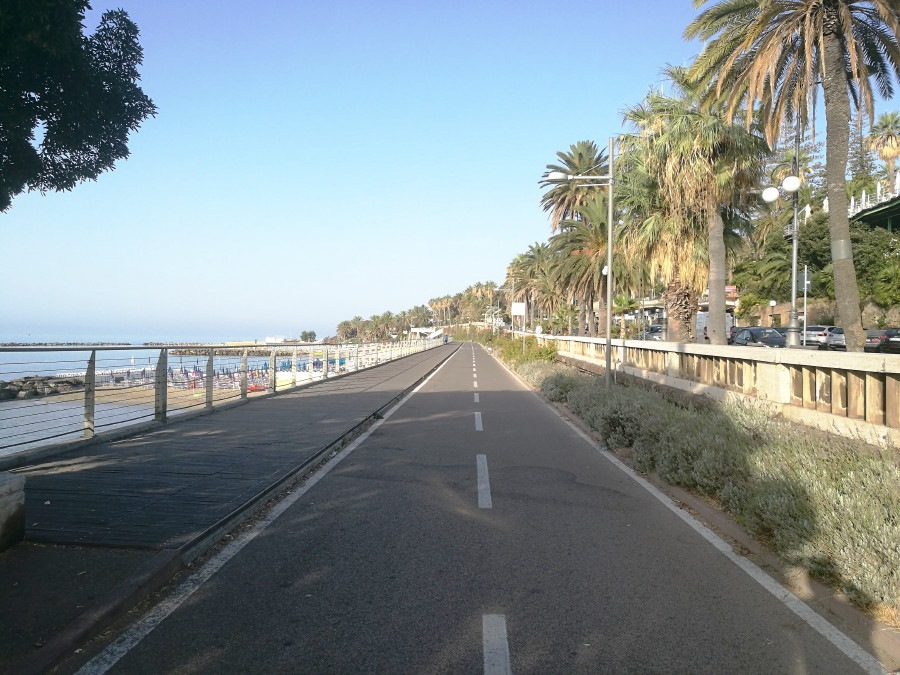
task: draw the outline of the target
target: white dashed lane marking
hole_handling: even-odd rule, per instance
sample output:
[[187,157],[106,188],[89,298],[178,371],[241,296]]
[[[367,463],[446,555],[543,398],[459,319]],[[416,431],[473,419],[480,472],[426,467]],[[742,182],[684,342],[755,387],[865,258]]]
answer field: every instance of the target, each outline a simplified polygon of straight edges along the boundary
[[505,615],[493,614],[483,616],[483,637],[484,671],[485,675],[511,675],[511,670],[507,632]]
[[478,508],[492,509],[492,503],[486,455],[480,454],[476,456],[477,482]]

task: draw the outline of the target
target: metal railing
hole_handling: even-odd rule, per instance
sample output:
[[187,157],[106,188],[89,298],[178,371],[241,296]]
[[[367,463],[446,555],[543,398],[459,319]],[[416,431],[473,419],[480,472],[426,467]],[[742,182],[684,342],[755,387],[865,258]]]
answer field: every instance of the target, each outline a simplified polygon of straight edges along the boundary
[[876,192],[872,195],[863,190],[858,200],[855,195],[851,195],[848,210],[848,214],[851,218],[862,211],[887,202],[897,197],[900,193],[900,173],[898,173],[893,186],[889,185],[883,189],[880,180],[876,185]]
[[248,346],[202,345],[83,345],[36,347],[30,346],[0,347],[0,455],[7,455],[56,442],[92,438],[99,433],[141,423],[166,422],[169,417],[297,387],[340,374],[357,371],[438,346],[440,340],[421,340],[333,345],[305,344]]

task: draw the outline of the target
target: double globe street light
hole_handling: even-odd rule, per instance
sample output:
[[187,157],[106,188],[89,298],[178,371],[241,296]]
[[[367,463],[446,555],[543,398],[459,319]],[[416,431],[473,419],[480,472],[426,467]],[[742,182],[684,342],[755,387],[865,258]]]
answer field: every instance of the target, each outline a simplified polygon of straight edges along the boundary
[[545,179],[550,181],[579,180],[596,181],[589,183],[579,183],[580,187],[608,187],[609,191],[608,208],[607,253],[607,264],[603,272],[607,275],[606,322],[606,344],[605,385],[610,389],[612,384],[611,365],[611,332],[612,320],[611,313],[613,276],[612,272],[613,264],[613,229],[614,207],[613,203],[614,175],[614,137],[609,137],[608,162],[609,171],[608,175],[572,175],[559,172],[550,172]]
[[763,200],[771,204],[778,200],[782,192],[791,196],[793,209],[791,230],[792,246],[791,281],[791,302],[786,340],[786,346],[790,348],[797,348],[801,346],[799,321],[797,309],[797,270],[798,248],[798,191],[801,186],[801,180],[799,176],[799,164],[800,138],[798,129],[795,141],[795,152],[791,164],[791,174],[785,177],[779,187],[768,187],[763,190],[762,195]]

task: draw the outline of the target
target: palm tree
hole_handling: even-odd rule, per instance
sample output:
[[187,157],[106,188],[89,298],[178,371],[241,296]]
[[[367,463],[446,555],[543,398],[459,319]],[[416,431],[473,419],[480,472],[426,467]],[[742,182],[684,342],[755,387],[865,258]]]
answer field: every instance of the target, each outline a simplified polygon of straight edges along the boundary
[[605,196],[596,195],[597,190],[585,205],[578,207],[578,220],[564,221],[565,227],[551,239],[551,245],[557,253],[557,260],[552,270],[554,278],[560,287],[568,289],[579,301],[579,330],[586,324],[590,335],[595,336],[597,332],[593,309],[595,299],[604,297],[606,278],[602,272],[607,256],[607,210]]
[[626,294],[617,294],[613,300],[613,312],[620,315],[620,337],[625,338],[626,324],[625,317],[627,312],[637,309],[641,306],[638,301]]
[[426,305],[419,305],[412,308],[407,312],[410,317],[410,320],[414,327],[423,327],[428,326],[431,319],[431,313]]
[[527,252],[516,257],[511,267],[514,271],[514,276],[506,284],[514,284],[517,297],[521,297],[526,302],[531,321],[533,324],[538,306],[545,304],[540,294],[541,289],[544,288],[544,280],[550,269],[552,251],[549,244],[537,242],[529,246]]
[[350,319],[350,330],[353,335],[358,338],[360,337],[361,329],[364,319],[363,321],[362,317],[357,315]]
[[867,141],[870,148],[876,152],[881,160],[885,162],[885,167],[888,178],[888,191],[894,191],[896,180],[896,161],[900,153],[900,112],[889,112],[879,116],[876,123],[872,126]]
[[442,297],[431,299],[428,304],[432,311],[436,320],[436,325],[448,325],[450,321],[451,299],[449,296],[442,296]]
[[692,338],[691,327],[696,314],[699,291],[706,287],[708,280],[708,238],[701,224],[694,220],[682,221],[671,216],[659,184],[645,167],[645,152],[639,137],[626,137],[618,166],[621,173],[616,182],[616,200],[624,210],[624,232],[621,238],[629,260],[645,260],[651,279],[661,279],[664,285],[663,297],[669,322],[669,338],[675,341],[688,341]]
[[544,177],[540,182],[542,187],[549,188],[540,201],[543,211],[551,211],[551,232],[555,233],[563,221],[575,218],[577,208],[584,205],[597,188],[580,184],[576,181],[563,180],[550,180],[545,177],[554,171],[570,175],[593,175],[600,176],[608,174],[608,160],[605,149],[600,150],[593,141],[582,141],[570,146],[569,153],[557,152],[561,165],[548,165]]
[[[837,319],[845,328],[847,350],[862,351],[864,338],[859,303],[859,292],[850,242],[848,203],[845,188],[851,114],[850,101],[872,113],[874,109],[870,79],[874,79],[883,98],[889,98],[893,92],[890,77],[900,75],[900,47],[897,40],[900,23],[896,0],[718,0],[686,28],[685,37],[706,40],[705,47],[690,69],[693,80],[711,85],[706,103],[715,106],[724,95],[729,117],[743,102],[748,110],[747,125],[751,122],[750,113],[757,107],[771,145],[781,124],[797,117],[806,125],[821,83],[824,97],[826,124],[826,175],[836,300]],[[707,0],[695,0],[696,7],[706,4]]]
[[625,116],[640,132],[632,141],[632,147],[643,155],[643,168],[656,183],[664,201],[667,222],[682,231],[705,232],[708,256],[709,316],[708,334],[712,344],[726,345],[725,322],[725,287],[726,277],[725,212],[746,193],[754,183],[768,149],[764,138],[724,119],[714,112],[702,110],[699,105],[700,92],[686,79],[684,69],[670,68],[666,71],[679,91],[679,96],[668,97],[658,93],[650,93],[642,104],[628,110]]
[[872,297],[875,303],[885,307],[889,307],[900,304],[900,263],[896,262],[892,262],[887,264],[877,273],[873,282],[872,293]]
[[349,320],[344,320],[337,325],[336,334],[338,339],[342,342],[346,342],[355,337],[355,333],[353,329],[352,324]]

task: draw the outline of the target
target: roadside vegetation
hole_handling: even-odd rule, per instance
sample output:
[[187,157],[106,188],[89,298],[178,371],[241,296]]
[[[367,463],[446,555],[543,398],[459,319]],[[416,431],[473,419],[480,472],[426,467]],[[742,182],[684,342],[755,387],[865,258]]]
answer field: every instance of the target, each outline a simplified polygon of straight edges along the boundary
[[[775,0],[766,3],[697,0],[698,16],[683,30],[686,38],[702,41],[702,49],[692,64],[663,69],[664,84],[650,85],[647,96],[622,110],[627,132],[615,138],[613,241],[607,241],[609,193],[603,184],[610,171],[609,149],[582,139],[557,152],[538,182],[544,190],[540,203],[550,220],[548,241],[536,242],[511,260],[501,284],[485,281],[428,301],[435,327],[475,321],[511,323],[511,302],[526,302],[525,327],[594,336],[602,334],[607,285],[612,279],[619,333],[627,333],[625,314],[634,313],[635,299],[650,299],[657,318],[665,308],[670,339],[692,342],[698,304],[709,305],[708,336],[712,344],[725,344],[725,307],[737,298],[744,324],[775,322],[768,305],[792,299],[792,199],[785,193],[771,206],[759,197],[764,188],[779,186],[796,165],[800,179],[797,272],[807,267],[812,279],[808,297],[823,301],[810,306],[809,323],[829,321],[845,328],[848,351],[863,351],[863,328],[898,323],[900,314],[900,236],[869,216],[851,223],[863,197],[897,198],[896,160],[900,155],[900,112],[876,110],[876,92],[887,101],[900,72],[900,11],[889,0]],[[604,271],[609,248],[614,249],[611,275]],[[816,123],[816,101],[826,124]]]
[[474,340],[488,347],[507,364],[514,368],[539,366],[545,364],[549,368],[556,367],[555,361],[557,352],[552,346],[540,346],[534,336],[529,336],[524,340],[520,337],[510,338],[508,334],[496,334],[486,333],[482,330],[467,330],[463,329],[456,332],[453,336],[456,341]]
[[877,619],[900,627],[900,454],[896,448],[873,446],[863,442],[801,427],[772,416],[764,405],[741,403],[722,404],[627,381],[607,390],[602,379],[541,356],[529,360],[521,357],[521,342],[487,335],[479,338],[549,400],[565,405],[589,427],[600,434],[608,448],[629,461],[635,469],[714,501],[789,564],[803,567],[815,577],[839,590]]

